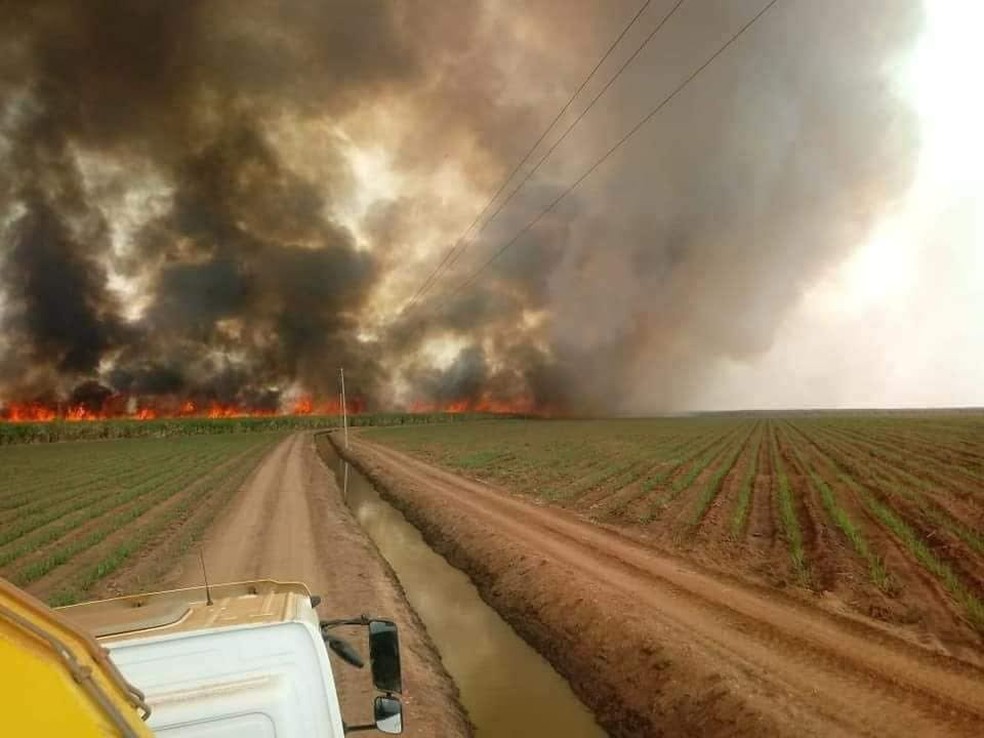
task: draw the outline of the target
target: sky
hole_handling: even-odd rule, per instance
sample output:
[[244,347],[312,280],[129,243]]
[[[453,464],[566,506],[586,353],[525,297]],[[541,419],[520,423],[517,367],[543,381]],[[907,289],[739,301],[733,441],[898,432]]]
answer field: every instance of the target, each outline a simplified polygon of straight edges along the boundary
[[729,363],[701,400],[702,406],[718,408],[982,406],[984,399],[981,367],[984,363],[984,139],[984,100],[967,92],[976,86],[974,70],[984,67],[984,54],[974,31],[984,20],[984,6],[955,0],[931,0],[924,4],[924,21],[913,50],[894,75],[902,98],[917,112],[919,127],[918,163],[911,186],[899,202],[888,209],[854,253],[816,280],[780,325],[770,349],[748,363]]
[[[245,7],[232,1],[117,3],[24,0],[0,21],[0,164],[9,175],[0,185],[0,401],[64,398],[88,380],[139,398],[202,397],[253,406],[282,404],[301,394],[335,397],[337,366],[345,365],[348,388],[374,407],[487,407],[630,415],[744,408],[984,406],[979,367],[984,359],[983,103],[972,93],[984,54],[971,33],[984,19],[984,8],[961,0],[779,0],[705,68],[701,66],[766,5],[765,0],[487,0],[475,3],[293,0]],[[485,205],[640,7],[638,19],[489,209]],[[630,130],[633,135],[571,192],[566,190]],[[454,257],[419,299],[412,299],[449,253]],[[697,70],[698,74],[636,131],[636,125]],[[548,150],[550,154],[511,198],[509,194]],[[598,102],[559,140],[595,96]]]

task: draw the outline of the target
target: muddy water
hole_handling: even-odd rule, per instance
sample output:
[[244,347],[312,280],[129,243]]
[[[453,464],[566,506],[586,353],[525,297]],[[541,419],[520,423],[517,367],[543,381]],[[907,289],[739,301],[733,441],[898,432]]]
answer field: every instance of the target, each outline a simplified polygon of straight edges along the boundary
[[467,576],[430,548],[419,533],[394,507],[383,501],[370,482],[354,468],[335,457],[325,459],[333,463],[350,509],[394,570],[412,606],[425,625],[461,695],[461,700],[481,738],[541,738],[554,735],[569,738],[593,738],[605,735],[565,681],[538,653],[525,643],[497,613],[483,601]]

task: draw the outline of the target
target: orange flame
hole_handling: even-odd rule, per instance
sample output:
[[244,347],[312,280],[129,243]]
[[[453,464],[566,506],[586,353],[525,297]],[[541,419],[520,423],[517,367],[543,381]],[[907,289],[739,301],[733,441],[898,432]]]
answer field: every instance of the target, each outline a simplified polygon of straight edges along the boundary
[[410,404],[410,412],[417,413],[448,413],[452,414],[471,413],[509,414],[518,415],[540,414],[530,398],[518,398],[510,400],[495,399],[487,396],[478,398],[460,399],[443,403],[422,401],[415,401]]
[[[338,398],[316,402],[312,397],[305,395],[296,400],[291,408],[290,415],[337,415],[341,413],[341,402]],[[357,415],[365,412],[365,402],[360,398],[347,399],[345,412],[349,415]]]
[[91,411],[81,404],[76,406],[70,406],[65,414],[64,419],[70,422],[74,422],[91,421],[105,419],[106,415],[100,412],[99,413]]
[[[239,404],[227,404],[213,401],[207,404],[198,404],[193,400],[160,399],[154,404],[131,402],[123,395],[115,395],[105,401],[100,409],[94,410],[84,404],[72,405],[50,404],[35,402],[0,404],[0,422],[49,422],[57,420],[76,422],[103,420],[117,418],[143,421],[166,418],[227,418],[270,417],[280,415],[337,415],[341,412],[340,402],[336,399],[318,402],[310,396],[303,396],[290,405],[279,409],[269,408],[257,408]],[[364,411],[364,401],[360,398],[348,401],[346,409],[348,414],[355,415]]]
[[308,396],[303,396],[294,403],[292,410],[292,414],[297,415],[309,415],[313,413],[314,405],[312,398]]
[[13,422],[45,422],[53,420],[57,417],[57,413],[52,409],[37,403],[16,403],[9,406],[8,411],[8,419]]
[[[29,402],[0,405],[0,422],[49,422],[57,420],[76,422],[103,420],[115,418],[145,421],[168,418],[229,418],[270,417],[280,415],[307,416],[331,416],[341,414],[341,404],[338,398],[320,400],[305,394],[280,410],[253,408],[244,405],[213,402],[204,405],[190,399],[162,398],[150,403],[121,395],[115,395],[106,401],[100,409],[94,410],[82,404],[66,405]],[[446,402],[418,401],[411,403],[409,411],[415,413],[492,413],[496,414],[545,415],[550,413],[535,407],[533,401],[522,397],[511,400],[502,400],[484,396],[479,398],[461,399]],[[361,398],[354,398],[347,401],[345,410],[350,416],[365,413],[365,401]]]

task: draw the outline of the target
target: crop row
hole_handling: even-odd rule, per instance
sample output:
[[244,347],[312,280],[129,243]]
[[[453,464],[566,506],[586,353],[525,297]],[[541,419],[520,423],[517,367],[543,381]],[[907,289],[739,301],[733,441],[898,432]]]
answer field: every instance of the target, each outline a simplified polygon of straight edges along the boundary
[[257,433],[198,437],[120,440],[112,443],[88,442],[50,446],[22,446],[0,449],[0,461],[9,461],[14,474],[4,477],[6,519],[0,531],[0,574],[62,605],[89,592],[93,586],[144,549],[148,541],[158,536],[175,534],[174,526],[207,504],[220,490],[230,495],[281,434]]
[[153,458],[154,464],[144,466],[148,459],[139,459],[140,465],[117,470],[109,467],[81,488],[56,489],[49,494],[35,495],[35,501],[19,509],[15,520],[9,522],[0,533],[0,546],[22,538],[54,521],[64,525],[90,519],[100,513],[168,485],[175,479],[193,478],[196,472],[224,456],[223,450],[212,449],[210,453],[189,449],[184,453],[173,457],[165,463]]
[[[172,496],[166,503],[137,515],[130,512],[125,523],[113,531],[109,546],[103,545],[47,599],[54,605],[66,605],[85,599],[99,583],[144,551],[152,553],[153,571],[162,576],[214,518],[215,514],[239,488],[269,448],[273,441],[258,439],[251,447],[214,468],[188,488]],[[156,578],[145,579],[142,590],[152,586]]]
[[908,601],[909,590],[926,592],[926,581],[932,581],[950,598],[954,615],[979,631],[984,630],[984,490],[979,462],[984,456],[984,413],[879,415],[855,413],[775,416],[704,416],[647,420],[521,421],[473,424],[454,428],[436,425],[423,429],[380,428],[363,431],[367,438],[550,503],[573,508],[606,523],[631,527],[665,544],[683,544],[685,552],[712,541],[724,567],[747,566],[772,572],[787,571],[792,580],[810,588],[844,587],[861,591],[867,586],[880,597],[905,601],[895,609],[904,614],[930,604]]

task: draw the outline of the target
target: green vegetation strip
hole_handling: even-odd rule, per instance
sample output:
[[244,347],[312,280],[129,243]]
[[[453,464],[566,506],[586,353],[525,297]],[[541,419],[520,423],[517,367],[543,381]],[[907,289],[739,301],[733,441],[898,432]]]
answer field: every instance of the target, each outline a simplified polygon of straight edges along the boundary
[[[52,607],[68,605],[83,600],[96,584],[119,569],[136,553],[142,550],[173,525],[179,525],[208,503],[217,490],[222,504],[231,498],[262,458],[273,441],[269,441],[258,445],[237,459],[236,471],[230,476],[223,473],[210,475],[203,486],[195,490],[195,494],[186,494],[178,504],[173,505],[147,525],[141,526],[137,532],[105,554],[100,560],[82,570],[70,585],[60,590],[47,599]],[[211,520],[212,515],[200,515],[194,529],[181,533],[176,546],[172,547],[163,566],[168,566],[200,535]],[[221,505],[213,505],[208,510],[218,509]]]
[[718,429],[705,434],[689,438],[682,442],[671,447],[668,454],[661,461],[661,466],[647,475],[642,484],[641,492],[647,494],[663,483],[686,464],[721,442],[722,436]]
[[744,529],[748,517],[752,496],[752,492],[758,469],[758,458],[767,422],[761,425],[753,442],[753,450],[751,458],[741,482],[739,489],[737,502],[731,523],[731,532],[733,537],[738,538]]
[[700,523],[712,503],[719,493],[726,477],[733,467],[742,453],[747,447],[750,439],[755,429],[754,425],[740,443],[736,444],[732,452],[718,467],[704,485],[697,499],[689,520],[690,525],[695,526]]
[[567,420],[503,420],[465,424],[458,426],[438,425],[416,428],[375,428],[364,431],[365,437],[456,471],[460,471],[540,498],[569,504],[590,492],[613,492],[659,464],[665,448],[679,443],[682,435],[688,443],[694,436],[709,433],[719,437],[723,426],[732,426],[733,422],[693,420],[680,424],[676,419],[583,421]]
[[560,501],[573,499],[588,491],[637,468],[639,464],[639,459],[630,458],[628,461],[624,461],[606,464],[598,471],[576,482],[552,488],[542,496],[552,501]]
[[[962,476],[965,484],[978,483],[980,478],[974,471],[908,448],[903,454],[884,446],[885,440],[881,437],[841,428],[828,429],[828,433],[835,434],[858,451],[863,453],[890,466],[899,474],[904,474],[921,486],[933,485],[944,487],[952,491],[959,491],[960,483],[953,475]],[[921,477],[911,473],[910,469],[916,469]]]
[[770,437],[770,452],[778,483],[778,505],[780,518],[787,542],[794,571],[802,584],[808,585],[811,578],[807,565],[803,545],[802,534],[796,514],[793,493],[779,454],[775,430]]
[[[196,469],[190,473],[177,471],[159,483],[138,486],[124,492],[103,498],[99,504],[84,508],[57,520],[55,525],[48,526],[14,539],[13,544],[0,551],[0,567],[4,567],[24,556],[34,552],[72,532],[82,525],[99,519],[106,513],[143,498],[157,500],[162,489],[166,495],[173,480],[178,479],[182,481],[194,479],[199,470]],[[64,563],[65,558],[57,563]],[[47,570],[55,567],[50,565]]]
[[644,524],[651,522],[685,490],[689,488],[702,471],[710,465],[713,461],[726,452],[730,445],[736,443],[740,448],[743,425],[737,428],[729,428],[723,435],[719,434],[708,444],[689,454],[685,454],[674,460],[675,464],[660,475],[661,481],[667,479],[679,470],[686,470],[674,480],[670,487],[654,497],[647,512],[639,519]]
[[867,471],[864,467],[857,467],[843,448],[839,451],[815,436],[813,442],[837,467],[838,478],[887,529],[899,540],[922,567],[938,579],[965,611],[972,626],[979,631],[984,631],[984,602],[965,584],[957,573],[948,563],[937,556],[916,530],[911,527],[896,511],[870,491],[863,483],[854,478],[854,474]]
[[[282,434],[240,434],[55,445],[48,447],[26,446],[10,447],[0,450],[0,458],[14,468],[18,485],[33,492],[31,502],[16,508],[17,516],[0,527],[0,566],[11,580],[22,586],[37,582],[53,571],[82,555],[161,505],[162,512],[173,506],[192,505],[203,487],[238,474],[245,461],[251,467]],[[81,466],[87,470],[81,486],[73,486]],[[112,567],[112,558],[103,564]]]
[[826,436],[831,445],[839,451],[838,458],[844,467],[851,471],[857,477],[867,480],[894,497],[905,499],[916,507],[919,512],[938,526],[964,542],[979,553],[984,553],[984,536],[979,532],[964,525],[940,507],[934,499],[935,489],[932,485],[900,468],[886,463],[875,457],[869,457],[861,461],[855,458],[864,451],[832,434]]
[[[83,443],[46,446],[13,446],[0,448],[0,464],[5,471],[4,481],[8,486],[0,501],[0,509],[4,518],[29,514],[54,498],[67,498],[77,491],[83,490],[105,478],[106,468],[117,464],[127,469],[131,455],[144,458],[148,455],[139,446],[147,441],[113,442],[113,450],[107,451],[104,444]],[[167,455],[168,449],[154,445],[158,459]]]
[[808,463],[794,442],[790,441],[788,445],[794,455],[807,474],[814,488],[820,495],[822,503],[828,514],[866,564],[873,583],[880,589],[887,592],[893,590],[894,584],[881,557],[872,550],[860,526],[839,503],[833,490],[812,465]]
[[[141,469],[135,474],[127,475],[122,481],[104,477],[94,482],[91,486],[97,492],[85,494],[88,490],[83,490],[62,504],[53,504],[46,508],[42,499],[38,514],[21,516],[16,525],[8,526],[0,535],[0,545],[15,541],[55,520],[60,520],[72,513],[72,523],[94,517],[125,502],[157,489],[173,477],[182,473],[184,462],[198,463],[190,459],[181,458],[178,465],[161,469],[148,475]],[[140,480],[140,484],[132,484],[133,480]],[[0,552],[0,566],[4,555]]]
[[[125,509],[105,518],[99,518],[96,527],[85,536],[71,539],[66,543],[57,547],[41,559],[28,564],[14,572],[10,578],[17,585],[23,587],[39,579],[83,552],[93,547],[158,505],[164,503],[179,493],[193,496],[214,477],[223,477],[227,466],[234,461],[248,458],[252,448],[230,459],[228,453],[215,455],[169,479],[168,483],[152,488],[152,494],[147,494],[145,490],[133,494],[138,501]],[[225,464],[215,465],[224,460]]]
[[[637,489],[626,495],[614,495],[607,501],[599,506],[595,514],[598,518],[616,518],[622,515],[636,500],[640,500],[648,495],[688,461],[700,454],[707,448],[714,446],[720,441],[720,433],[712,433],[710,441],[702,445],[701,441],[706,440],[707,435],[686,438],[681,442],[666,444],[664,453],[657,454],[658,463],[650,468],[639,484]],[[638,516],[637,521],[641,523],[649,522],[655,515],[651,509]]]
[[946,588],[965,609],[971,622],[977,630],[984,631],[984,603],[966,587],[954,570],[945,562],[938,558],[913,529],[892,509],[877,499],[849,476],[841,474],[840,479],[854,490],[881,522],[895,534],[923,567],[942,581]]
[[[155,445],[161,448],[135,448],[129,457],[123,459],[107,454],[100,475],[92,479],[84,488],[75,490],[68,496],[59,493],[58,479],[48,481],[56,490],[47,494],[35,493],[36,502],[23,508],[16,524],[6,526],[0,537],[0,546],[19,539],[53,521],[62,519],[70,514],[77,519],[90,519],[111,508],[156,489],[176,475],[187,474],[187,469],[202,464],[207,465],[227,454],[228,440],[208,443],[186,439],[181,442],[159,441]],[[73,475],[73,470],[70,465],[62,464],[61,475]],[[106,448],[90,449],[97,456]]]

